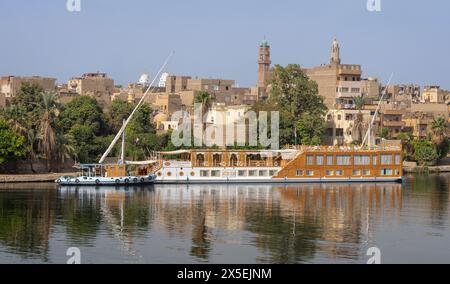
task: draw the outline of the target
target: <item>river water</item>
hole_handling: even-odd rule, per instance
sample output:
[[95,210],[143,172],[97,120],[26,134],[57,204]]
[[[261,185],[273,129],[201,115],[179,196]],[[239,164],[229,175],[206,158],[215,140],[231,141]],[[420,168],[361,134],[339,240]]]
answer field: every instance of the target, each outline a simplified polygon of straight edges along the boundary
[[450,263],[450,175],[426,176],[409,176],[404,184],[352,184],[258,185],[156,185],[152,187],[108,188],[58,188],[53,184],[0,185],[0,263],[66,263],[70,256],[66,255],[68,248],[79,248],[81,263],[218,263],[222,264],[245,263],[366,263],[370,257],[366,255],[369,248],[376,247],[381,250],[381,263]]

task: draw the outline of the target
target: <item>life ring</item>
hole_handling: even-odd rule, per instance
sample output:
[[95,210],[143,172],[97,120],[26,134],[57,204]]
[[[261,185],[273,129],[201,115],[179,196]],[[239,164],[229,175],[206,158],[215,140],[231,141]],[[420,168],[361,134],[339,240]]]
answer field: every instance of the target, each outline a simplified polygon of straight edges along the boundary
[[59,184],[61,184],[62,180],[61,182],[61,179],[58,179],[57,182]]
[[140,180],[143,184],[145,182],[145,178],[141,178]]
[[124,182],[128,184],[130,181],[127,177],[124,181],[126,181]]
[[274,162],[274,166],[277,167],[278,167],[278,162]]
[[100,184],[100,180],[98,179],[96,179],[95,182],[97,185]]
[[116,179],[115,182],[116,184],[120,184],[120,180],[118,179]]
[[81,180],[77,179],[76,178],[75,183],[79,184],[81,182],[79,181]]
[[137,178],[133,178],[133,182],[136,183],[138,182],[138,179]]

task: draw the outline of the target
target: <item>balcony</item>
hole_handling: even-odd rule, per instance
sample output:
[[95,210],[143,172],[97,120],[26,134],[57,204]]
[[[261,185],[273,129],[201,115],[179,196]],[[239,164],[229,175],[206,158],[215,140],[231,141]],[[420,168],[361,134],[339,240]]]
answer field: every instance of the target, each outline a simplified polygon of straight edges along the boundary
[[386,127],[400,127],[402,128],[406,126],[406,123],[402,121],[383,121],[383,126]]

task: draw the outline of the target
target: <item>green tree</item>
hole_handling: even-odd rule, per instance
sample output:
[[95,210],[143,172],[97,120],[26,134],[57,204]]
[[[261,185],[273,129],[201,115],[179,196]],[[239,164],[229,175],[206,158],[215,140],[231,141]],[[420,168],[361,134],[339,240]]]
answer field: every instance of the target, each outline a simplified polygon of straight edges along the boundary
[[301,144],[306,145],[320,145],[322,137],[326,127],[325,121],[324,121],[322,116],[314,113],[304,112],[296,125],[299,135]]
[[78,125],[82,125],[89,126],[96,135],[100,135],[104,132],[105,128],[104,116],[102,110],[95,99],[91,97],[87,96],[78,96],[65,106],[63,110],[60,115],[60,125],[64,133],[67,133],[73,126]]
[[74,147],[75,156],[78,157],[78,161],[81,163],[88,163],[95,162],[95,158],[99,155],[98,148],[98,144],[94,142],[96,141],[96,136],[92,127],[87,125],[81,125],[77,124],[72,127],[68,133],[71,136],[75,138],[73,147]]
[[389,135],[389,128],[385,127],[384,126],[381,130],[380,137],[384,139],[388,139]]
[[[213,104],[213,98],[211,94],[209,92],[205,91],[201,91],[197,93],[194,98],[194,104],[201,104],[202,108],[202,115],[205,116],[210,110]],[[206,127],[206,122],[204,122],[203,124],[203,128],[205,131]]]
[[[324,120],[327,109],[323,102],[323,97],[318,95],[318,87],[316,82],[309,79],[298,64],[291,64],[285,67],[278,65],[275,66],[271,79],[268,83],[270,91],[269,99],[256,105],[254,111],[267,110],[280,111],[280,144],[294,144],[300,142],[307,142],[319,144],[322,135],[325,129],[323,124],[318,122]],[[311,122],[312,118],[318,119],[316,124]],[[317,130],[312,128],[319,126]]]
[[43,92],[40,94],[42,98],[40,109],[41,113],[39,122],[39,136],[38,134],[39,142],[39,149],[46,158],[47,164],[47,168],[50,172],[51,168],[51,162],[53,159],[57,141],[56,140],[56,135],[55,124],[56,114],[58,110],[58,103],[57,105],[58,96],[56,93],[48,92]]
[[7,162],[14,161],[25,156],[27,151],[27,145],[26,147],[25,137],[13,131],[11,127],[3,120],[0,120],[0,166]]
[[109,130],[113,133],[117,133],[121,128],[123,124],[123,120],[127,119],[130,115],[133,110],[133,106],[129,103],[125,101],[119,100],[114,100],[112,103],[110,110],[107,115],[108,120]]
[[419,163],[419,165],[424,166],[430,165],[431,164],[435,162],[438,158],[438,154],[435,146],[432,142],[425,140],[416,140],[413,142],[414,152],[413,157],[415,161]]
[[440,117],[433,121],[431,126],[432,132],[432,139],[433,143],[435,143],[439,157],[439,159],[445,158],[448,155],[450,147],[450,142],[448,138],[449,128],[449,124],[444,118]]

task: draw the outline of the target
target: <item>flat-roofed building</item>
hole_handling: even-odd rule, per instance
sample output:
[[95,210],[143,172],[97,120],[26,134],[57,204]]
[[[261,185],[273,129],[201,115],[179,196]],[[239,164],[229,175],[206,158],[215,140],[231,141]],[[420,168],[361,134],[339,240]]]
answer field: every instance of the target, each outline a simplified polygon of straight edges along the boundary
[[35,84],[38,85],[44,89],[44,91],[56,91],[56,79],[54,78],[35,76],[26,77],[16,76],[6,76],[0,78],[0,93],[4,94],[6,98],[11,98],[16,96],[20,91],[22,84],[25,83]]
[[325,145],[337,145],[339,146],[348,145],[356,141],[363,140],[366,133],[372,117],[370,110],[361,110],[361,113],[363,121],[360,126],[356,126],[355,122],[359,113],[359,110],[347,109],[333,109],[329,110],[326,116],[326,120],[327,128],[325,132],[324,141]]
[[423,91],[422,96],[422,102],[429,103],[444,104],[446,101],[446,97],[448,93],[441,89],[440,86],[426,86]]
[[111,98],[115,92],[114,79],[108,78],[106,73],[87,73],[77,78],[73,78],[68,81],[68,91],[81,95],[94,97],[103,109],[109,109],[111,102]]
[[354,108],[354,98],[362,95],[362,88],[363,86],[361,80],[362,71],[360,65],[350,64],[341,64],[339,43],[334,39],[331,50],[331,55],[330,64],[323,65],[305,70],[307,76],[318,84],[318,94],[324,98],[325,105],[330,109],[339,108],[350,109]]

